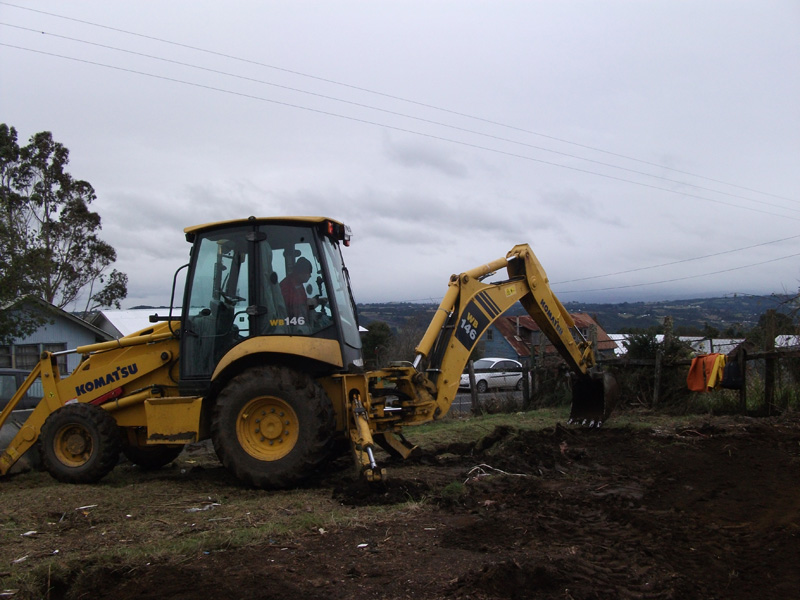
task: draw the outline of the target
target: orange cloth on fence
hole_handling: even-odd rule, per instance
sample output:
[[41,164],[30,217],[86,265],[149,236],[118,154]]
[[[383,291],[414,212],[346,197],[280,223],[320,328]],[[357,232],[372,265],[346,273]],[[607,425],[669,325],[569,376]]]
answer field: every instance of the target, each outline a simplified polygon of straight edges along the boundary
[[687,385],[690,391],[703,392],[719,387],[721,383],[726,362],[726,356],[722,354],[716,354],[701,355],[693,359],[687,378]]

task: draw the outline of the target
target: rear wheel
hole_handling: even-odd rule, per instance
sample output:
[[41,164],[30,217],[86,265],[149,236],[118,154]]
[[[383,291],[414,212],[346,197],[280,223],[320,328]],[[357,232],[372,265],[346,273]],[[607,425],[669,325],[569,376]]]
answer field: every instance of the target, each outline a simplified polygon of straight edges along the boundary
[[306,374],[285,367],[269,366],[249,369],[232,379],[218,396],[212,420],[212,439],[217,454],[224,466],[242,480],[258,488],[277,488],[290,486],[306,478],[330,455],[335,425],[332,405],[322,388]]
[[90,404],[79,403],[65,406],[57,410],[48,417],[42,428],[39,440],[39,448],[44,468],[58,481],[70,483],[93,483],[98,481],[111,471],[118,461],[120,450],[120,436],[116,421],[108,412],[101,408]]
[[122,448],[122,452],[129,461],[144,470],[156,470],[161,468],[172,462],[180,455],[183,450],[183,446],[160,445],[150,446],[134,446],[125,444]]
[[522,376],[517,382],[515,387],[516,391],[522,391],[523,387],[523,381]]

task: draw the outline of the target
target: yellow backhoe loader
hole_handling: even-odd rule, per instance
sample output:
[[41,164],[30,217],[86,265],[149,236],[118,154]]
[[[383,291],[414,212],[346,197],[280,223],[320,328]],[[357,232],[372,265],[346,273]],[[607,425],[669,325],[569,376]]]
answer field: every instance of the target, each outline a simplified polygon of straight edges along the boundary
[[[376,444],[392,454],[407,458],[414,448],[403,436],[402,428],[440,418],[448,412],[470,354],[489,325],[519,300],[575,372],[572,419],[597,426],[609,416],[612,381],[596,368],[590,342],[573,336],[574,322],[551,291],[544,271],[528,245],[516,245],[505,257],[451,278],[446,294],[416,350],[413,365],[364,372],[355,304],[340,247],[349,245],[351,231],[340,221],[319,217],[249,218],[186,228],[186,240],[192,244],[189,264],[177,271],[173,288],[182,269],[188,266],[180,315],[151,316],[153,326],[117,340],[71,349],[83,358],[72,374],[59,373],[56,353],[46,353],[0,415],[1,428],[29,387],[39,378],[45,395],[0,457],[0,475],[5,475],[23,453],[37,443],[45,469],[58,481],[80,483],[97,482],[116,466],[121,452],[142,468],[158,468],[174,460],[186,444],[210,438],[221,463],[247,484],[260,488],[289,487],[305,479],[348,443],[360,472],[368,481],[380,481],[386,474],[375,461]],[[483,281],[502,268],[508,272],[502,281],[490,283]]]

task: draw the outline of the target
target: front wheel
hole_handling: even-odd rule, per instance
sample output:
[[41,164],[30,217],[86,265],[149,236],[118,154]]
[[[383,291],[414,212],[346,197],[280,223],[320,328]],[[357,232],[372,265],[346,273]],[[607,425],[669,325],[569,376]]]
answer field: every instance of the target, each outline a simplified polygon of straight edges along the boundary
[[94,483],[101,479],[113,469],[119,459],[120,447],[120,435],[115,419],[106,411],[99,407],[84,403],[65,405],[52,413],[47,419],[42,427],[39,442],[40,453],[44,467],[56,480],[68,483]]
[[212,440],[217,454],[222,463],[240,479],[258,488],[281,488],[296,484],[306,478],[330,455],[335,426],[332,405],[322,388],[306,374],[284,367],[269,366],[250,368],[232,379],[218,396],[212,418]]
[[485,380],[481,380],[477,382],[476,386],[478,393],[484,393],[488,391],[488,384]]

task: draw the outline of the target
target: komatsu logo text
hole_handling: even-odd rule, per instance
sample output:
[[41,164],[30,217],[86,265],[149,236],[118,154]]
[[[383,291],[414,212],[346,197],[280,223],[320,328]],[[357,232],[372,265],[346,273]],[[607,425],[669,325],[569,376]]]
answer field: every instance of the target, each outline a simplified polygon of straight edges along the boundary
[[138,367],[136,363],[123,367],[119,367],[104,376],[97,377],[93,381],[89,381],[75,387],[76,395],[78,398],[84,394],[92,392],[112,383],[120,381],[134,375],[138,372]]
[[545,314],[548,318],[558,333],[559,335],[563,335],[563,330],[558,320],[552,313],[550,309],[546,303],[544,299],[540,300],[540,304]]

